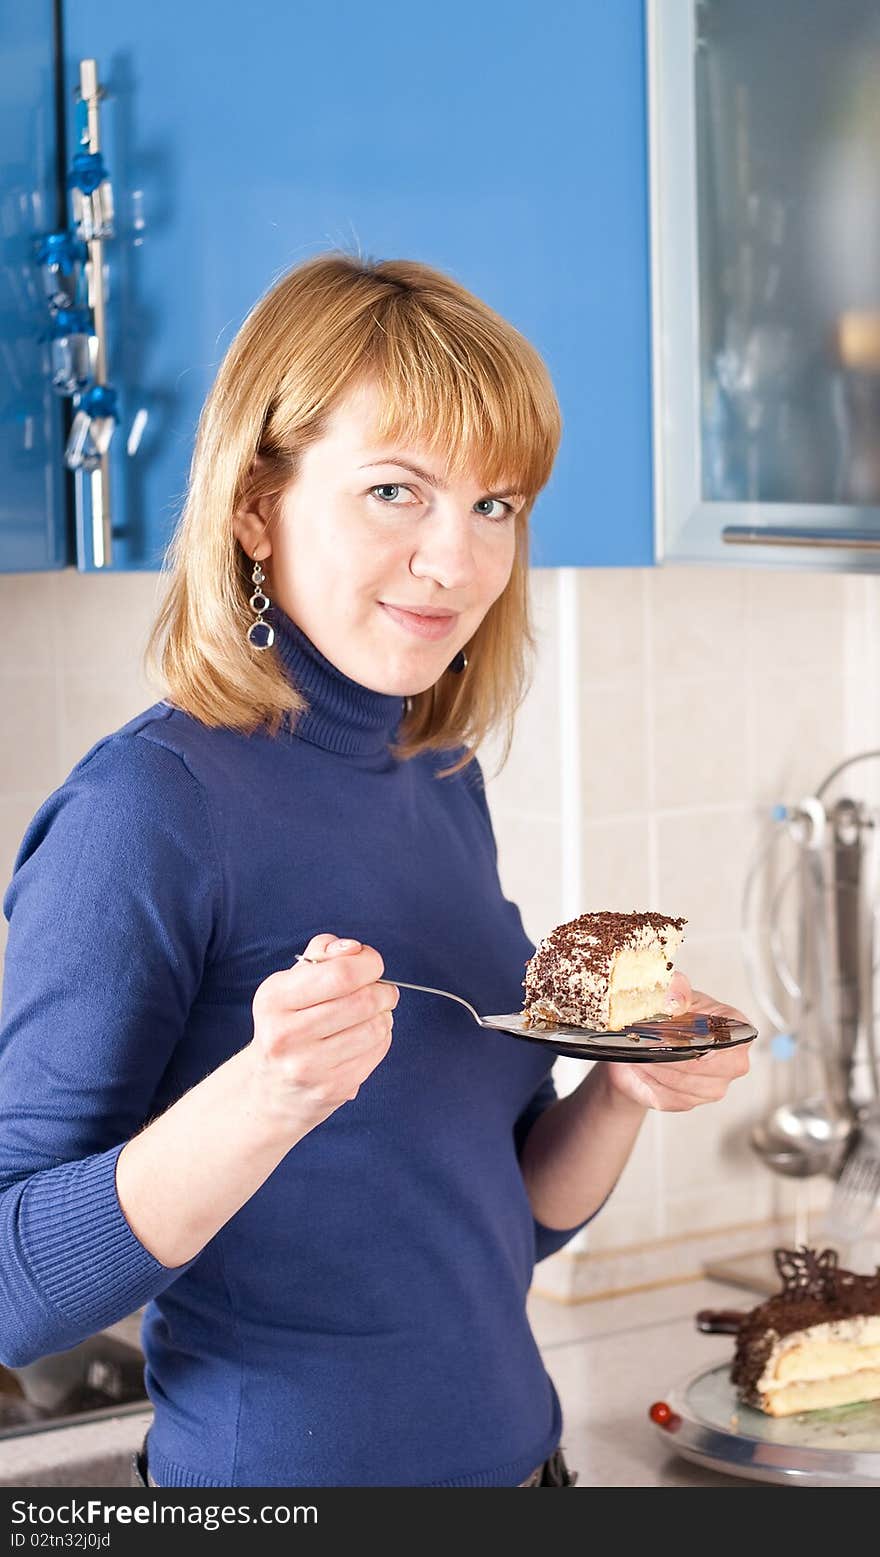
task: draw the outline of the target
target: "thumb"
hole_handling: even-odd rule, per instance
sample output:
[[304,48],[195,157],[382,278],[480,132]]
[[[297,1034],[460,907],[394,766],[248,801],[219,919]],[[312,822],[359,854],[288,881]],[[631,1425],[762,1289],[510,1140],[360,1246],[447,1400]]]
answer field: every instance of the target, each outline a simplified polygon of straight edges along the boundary
[[321,961],[341,955],[357,952],[362,949],[362,943],[353,939],[337,938],[334,934],[325,932],[312,937],[302,956],[312,961]]
[[676,971],[672,976],[666,994],[664,1005],[664,1011],[671,1015],[681,1015],[690,1008],[693,996],[693,991],[689,980],[684,973]]

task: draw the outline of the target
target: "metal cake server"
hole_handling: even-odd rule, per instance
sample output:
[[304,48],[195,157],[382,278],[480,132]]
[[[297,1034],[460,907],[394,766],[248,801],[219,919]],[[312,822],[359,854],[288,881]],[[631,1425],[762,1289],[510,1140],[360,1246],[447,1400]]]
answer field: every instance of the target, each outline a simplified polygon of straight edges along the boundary
[[[564,1024],[545,1024],[538,1028],[527,1025],[523,1012],[483,1015],[464,998],[449,991],[384,977],[378,983],[449,999],[464,1007],[479,1026],[508,1034],[518,1039],[544,1046],[559,1054],[582,1059],[640,1062],[676,1061],[754,1040],[758,1031],[749,1024],[728,1018],[694,1012],[674,1017],[661,1013],[647,1021],[636,1023],[614,1032],[591,1030]],[[294,961],[316,963],[322,960],[297,954]]]

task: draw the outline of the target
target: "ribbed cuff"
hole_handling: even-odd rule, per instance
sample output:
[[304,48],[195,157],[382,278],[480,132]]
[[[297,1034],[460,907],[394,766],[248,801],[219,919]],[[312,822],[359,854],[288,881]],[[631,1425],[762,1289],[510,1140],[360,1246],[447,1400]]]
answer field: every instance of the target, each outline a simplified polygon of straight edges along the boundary
[[[19,1224],[23,1250],[38,1289],[62,1316],[71,1331],[80,1339],[120,1320],[170,1285],[192,1262],[170,1269],[154,1258],[137,1239],[121,1210],[115,1184],[116,1162],[125,1142],[103,1153],[34,1174],[25,1187],[19,1208]],[[63,1338],[58,1349],[76,1342]]]

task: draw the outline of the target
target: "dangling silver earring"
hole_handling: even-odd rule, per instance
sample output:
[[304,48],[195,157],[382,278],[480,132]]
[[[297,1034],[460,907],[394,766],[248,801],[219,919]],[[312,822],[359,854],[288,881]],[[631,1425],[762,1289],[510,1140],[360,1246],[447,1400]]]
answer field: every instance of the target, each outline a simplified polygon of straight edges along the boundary
[[250,606],[256,614],[256,619],[249,627],[246,635],[249,642],[256,650],[263,650],[270,648],[274,644],[275,632],[271,624],[263,620],[264,614],[271,604],[269,598],[261,588],[265,576],[259,562],[255,560],[252,576],[255,591],[250,598]]
[[468,665],[468,657],[463,649],[456,654],[453,660],[447,668],[451,672],[455,674],[462,674]]

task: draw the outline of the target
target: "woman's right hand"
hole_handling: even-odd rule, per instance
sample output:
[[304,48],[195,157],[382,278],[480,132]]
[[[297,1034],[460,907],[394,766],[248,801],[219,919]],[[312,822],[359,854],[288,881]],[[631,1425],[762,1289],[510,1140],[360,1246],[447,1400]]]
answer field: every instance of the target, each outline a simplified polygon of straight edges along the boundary
[[378,951],[357,941],[340,939],[324,932],[311,938],[304,955],[315,961],[301,962],[271,975],[259,985],[253,999],[254,1035],[249,1047],[254,1064],[259,1108],[298,1139],[356,1096],[361,1085],[386,1056],[391,1043],[394,1008],[400,996],[396,986],[378,983],[385,969]]

